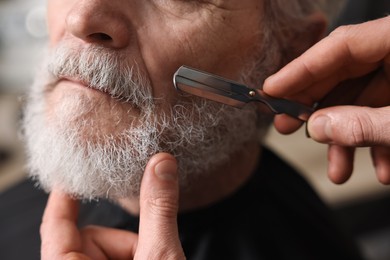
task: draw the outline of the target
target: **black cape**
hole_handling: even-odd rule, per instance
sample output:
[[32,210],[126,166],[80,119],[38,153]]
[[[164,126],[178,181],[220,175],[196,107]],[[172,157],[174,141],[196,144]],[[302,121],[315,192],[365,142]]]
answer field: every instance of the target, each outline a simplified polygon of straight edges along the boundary
[[[293,169],[268,150],[264,148],[258,169],[247,182],[245,186],[229,197],[213,205],[195,211],[179,214],[178,219],[179,231],[184,251],[188,260],[225,259],[298,259],[302,260],[307,259],[363,259],[353,240],[345,234],[335,221],[331,212],[302,177]],[[46,194],[35,187],[31,181],[27,180],[0,195],[0,260],[40,259],[39,226],[47,198]],[[105,201],[94,203],[82,204],[79,221],[80,226],[91,224],[110,226],[137,232],[139,219],[126,213],[120,207]]]

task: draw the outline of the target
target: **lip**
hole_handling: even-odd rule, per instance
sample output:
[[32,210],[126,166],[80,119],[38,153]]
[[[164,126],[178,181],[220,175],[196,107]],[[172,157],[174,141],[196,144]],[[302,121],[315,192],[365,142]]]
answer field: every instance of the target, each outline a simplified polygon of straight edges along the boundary
[[62,77],[57,81],[61,82],[65,82],[70,83],[84,87],[93,89],[97,90],[96,89],[91,87],[90,84],[87,83],[80,80],[75,79],[67,77]]
[[69,83],[74,86],[76,86],[87,89],[91,91],[96,91],[109,96],[113,98],[107,91],[104,91],[93,86],[87,83],[80,80],[67,77],[61,77],[58,81],[58,83],[64,82],[65,83]]
[[68,77],[61,77],[57,82],[57,84],[65,83],[77,88],[81,88],[87,91],[91,91],[91,93],[94,93],[102,95],[110,99],[124,103],[128,103],[129,104],[133,107],[138,108],[132,101],[122,96],[115,96],[113,95],[108,91],[103,90],[95,87],[90,84],[85,82],[81,80]]

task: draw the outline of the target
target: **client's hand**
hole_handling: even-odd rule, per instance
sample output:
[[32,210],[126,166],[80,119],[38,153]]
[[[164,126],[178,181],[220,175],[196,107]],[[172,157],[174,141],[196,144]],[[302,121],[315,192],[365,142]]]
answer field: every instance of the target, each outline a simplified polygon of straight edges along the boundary
[[178,235],[177,218],[179,190],[178,186],[177,165],[175,159],[169,154],[162,153],[156,155],[151,159],[146,167],[141,187],[140,204],[141,210],[139,235],[126,231],[103,227],[91,226],[79,230],[76,225],[78,214],[78,202],[70,197],[54,190],[50,196],[44,215],[41,227],[42,249],[42,260],[65,259],[91,259],[95,260],[104,259],[185,259]]
[[[344,183],[352,173],[353,167],[354,147],[364,146],[371,147],[372,156],[378,179],[381,183],[390,184],[390,40],[390,16],[384,18],[357,25],[341,27],[332,33],[274,75],[267,79],[264,85],[265,92],[272,96],[293,99],[311,105],[319,101],[325,101],[324,107],[333,106],[326,108],[320,109],[312,115],[308,122],[308,131],[311,137],[316,141],[329,144],[328,158],[329,162],[328,174],[331,180],[336,183]],[[275,127],[282,133],[288,134],[300,127],[300,123],[284,115],[275,117]],[[347,103],[353,106],[343,106]]]

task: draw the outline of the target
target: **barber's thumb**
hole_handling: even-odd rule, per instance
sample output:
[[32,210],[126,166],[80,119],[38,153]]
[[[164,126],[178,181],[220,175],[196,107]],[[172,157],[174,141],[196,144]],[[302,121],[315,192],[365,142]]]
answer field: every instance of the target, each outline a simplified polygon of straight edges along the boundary
[[166,254],[172,249],[171,256],[182,252],[178,234],[177,220],[179,193],[177,163],[175,159],[172,155],[165,153],[159,153],[151,158],[145,170],[141,185],[140,204],[140,223],[138,248],[137,252],[147,259],[155,259],[155,255],[153,257],[148,254]]
[[363,146],[371,146],[375,145],[386,146],[390,145],[390,107],[377,108],[353,106],[339,106],[335,107],[330,107],[316,111],[308,120],[307,129],[310,137],[316,141],[323,143],[335,144],[345,146],[352,146],[356,147]]

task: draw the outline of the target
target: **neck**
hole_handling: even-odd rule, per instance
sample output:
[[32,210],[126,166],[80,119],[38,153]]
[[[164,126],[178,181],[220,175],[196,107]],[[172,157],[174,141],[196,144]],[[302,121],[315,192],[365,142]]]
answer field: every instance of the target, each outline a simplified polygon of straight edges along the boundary
[[[180,190],[179,207],[180,212],[192,210],[212,204],[230,195],[243,186],[253,173],[258,162],[260,151],[259,145],[255,142],[244,146],[245,150],[233,154],[230,161],[222,165],[214,171],[204,175],[191,185],[190,189]],[[135,215],[139,215],[139,199],[120,199],[119,204],[130,213]]]

